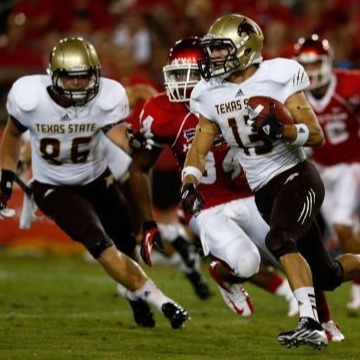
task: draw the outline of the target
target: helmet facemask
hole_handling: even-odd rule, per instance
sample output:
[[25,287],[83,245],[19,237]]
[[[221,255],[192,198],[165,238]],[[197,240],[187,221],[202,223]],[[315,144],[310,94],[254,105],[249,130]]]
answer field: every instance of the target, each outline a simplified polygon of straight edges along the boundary
[[[318,55],[314,56],[313,54],[306,54],[304,53],[297,58],[297,61],[303,65],[308,76],[310,81],[310,84],[308,88],[310,90],[318,89],[328,83],[329,83],[331,77],[332,71],[332,60],[328,56],[322,55],[318,56]],[[312,65],[310,69],[309,65]]]
[[197,64],[185,63],[181,64],[177,62],[174,62],[170,65],[164,66],[163,70],[165,82],[164,82],[166,90],[168,97],[171,102],[188,102],[192,91],[195,86],[201,78],[199,70]]
[[170,51],[168,58],[168,64],[163,67],[164,83],[168,97],[171,102],[189,102],[192,90],[201,78],[197,62],[201,57],[202,59],[205,55],[204,51],[202,47],[200,38],[192,37],[177,41]]
[[[50,55],[48,72],[52,80],[52,88],[57,95],[64,99],[73,106],[83,106],[94,98],[97,94],[99,90],[100,80],[100,64],[94,47],[89,43],[81,38],[62,39],[53,49]],[[86,88],[73,90],[65,89],[62,79],[63,76],[70,77],[89,77],[89,82]]]

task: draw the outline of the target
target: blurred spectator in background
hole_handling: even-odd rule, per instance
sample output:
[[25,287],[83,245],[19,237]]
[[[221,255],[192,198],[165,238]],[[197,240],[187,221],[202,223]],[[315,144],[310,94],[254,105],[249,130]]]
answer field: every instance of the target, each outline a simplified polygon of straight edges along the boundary
[[23,16],[27,25],[26,36],[29,45],[37,49],[41,48],[42,37],[47,35],[47,33],[53,29],[57,11],[57,6],[56,1],[50,0],[25,0],[21,1],[14,1],[15,5],[11,8],[10,17],[14,17]]
[[126,47],[133,53],[132,60],[136,63],[133,65],[146,69],[151,60],[152,54],[151,34],[146,24],[144,16],[136,7],[129,7],[122,15],[119,19],[118,23],[115,28],[113,38],[114,44],[122,47]]
[[[42,54],[46,54],[48,50],[60,37],[81,36],[97,44],[103,60],[103,71],[106,76],[112,72],[114,59],[113,46],[128,47],[132,53],[134,71],[140,71],[162,84],[162,66],[165,62],[168,48],[179,39],[191,35],[203,36],[210,23],[222,15],[241,11],[261,25],[266,35],[264,57],[290,56],[293,44],[300,36],[308,36],[315,32],[329,39],[335,50],[334,64],[338,67],[345,68],[360,67],[360,2],[356,0],[241,0],[167,0],[64,0],[60,2],[52,0],[16,0],[0,5],[1,16],[5,19],[8,12],[11,19],[18,19],[17,23],[23,22],[26,27],[26,36],[27,46],[34,48]],[[3,48],[6,41],[5,25],[1,24],[3,28],[3,35],[0,39],[0,47]],[[42,64],[48,60],[43,55]],[[30,62],[30,57],[20,60]]]
[[[147,73],[138,67],[131,48],[123,45],[114,45],[112,49],[112,56],[113,60],[112,65],[112,74],[109,76],[114,80],[121,82],[125,87],[142,84],[149,85],[159,92],[163,87]],[[145,100],[141,101],[133,107],[130,115],[127,119],[129,123],[133,124],[135,129],[139,122],[138,118]]]
[[18,78],[25,75],[37,73],[43,73],[42,61],[41,57],[29,44],[27,37],[27,27],[28,23],[23,13],[18,13],[20,14],[7,16],[6,31],[0,38],[0,122],[6,121],[5,106],[6,96],[13,82]]
[[113,32],[113,25],[111,17],[107,7],[109,1],[103,0],[63,0],[58,4],[56,24],[59,31],[66,37],[75,36],[82,36],[88,39],[93,37],[102,32]]

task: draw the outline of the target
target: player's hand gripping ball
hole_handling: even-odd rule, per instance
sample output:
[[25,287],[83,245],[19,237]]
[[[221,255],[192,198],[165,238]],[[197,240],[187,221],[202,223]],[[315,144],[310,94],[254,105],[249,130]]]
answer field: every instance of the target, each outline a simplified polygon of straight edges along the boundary
[[263,135],[267,138],[273,141],[281,139],[282,135],[282,127],[285,125],[291,125],[295,123],[290,112],[286,107],[286,106],[277,100],[270,97],[262,96],[255,96],[248,99],[247,108],[248,106],[248,111],[253,130]]

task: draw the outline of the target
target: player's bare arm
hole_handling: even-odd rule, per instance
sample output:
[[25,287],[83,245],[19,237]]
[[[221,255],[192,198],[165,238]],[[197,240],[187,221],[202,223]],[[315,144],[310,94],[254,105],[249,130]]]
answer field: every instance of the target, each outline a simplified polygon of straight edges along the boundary
[[153,95],[154,95],[158,92],[155,88],[150,85],[146,84],[138,84],[134,85],[125,87],[126,93],[129,100],[130,107],[134,107],[135,106],[142,101],[146,100]]
[[10,116],[9,118],[3,134],[1,147],[2,149],[1,168],[15,172],[17,167],[18,158],[20,153],[21,139],[22,132],[18,129],[14,122]]
[[[323,144],[324,140],[324,135],[320,125],[316,116],[313,110],[309,104],[305,96],[304,92],[298,92],[288,98],[285,103],[286,106],[290,111],[293,117],[295,124],[306,124],[308,131],[308,137],[303,146],[319,146]],[[294,142],[298,135],[297,128],[293,125],[285,125],[282,131],[283,139],[290,142]]]
[[149,176],[150,169],[152,168],[155,163],[161,152],[161,148],[153,148],[151,151],[147,150],[139,150],[134,154],[132,163],[130,169],[130,183],[131,189],[134,195],[134,201],[135,201],[141,218],[141,222],[154,221],[154,215],[152,205],[152,200]]
[[[187,154],[184,166],[183,173],[183,186],[189,183],[193,183],[197,185],[205,168],[206,156],[210,149],[214,141],[216,135],[219,131],[218,125],[202,116],[200,116],[194,139],[192,144]],[[199,172],[195,172],[197,168]]]
[[106,136],[116,145],[123,149],[126,152],[131,155],[133,150],[130,147],[128,139],[126,135],[126,123],[122,123],[112,128],[108,131],[106,132]]

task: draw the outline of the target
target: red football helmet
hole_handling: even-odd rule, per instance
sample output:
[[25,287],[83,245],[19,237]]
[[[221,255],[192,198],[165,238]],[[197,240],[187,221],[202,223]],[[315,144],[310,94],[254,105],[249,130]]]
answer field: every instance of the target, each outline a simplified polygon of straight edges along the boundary
[[205,51],[201,44],[201,39],[197,37],[190,37],[177,41],[170,50],[167,63],[163,68],[164,78],[164,82],[168,97],[171,102],[188,102],[190,99],[191,91],[201,78],[197,62],[200,59],[205,57]]
[[310,84],[309,89],[315,89],[327,84],[330,80],[332,71],[333,51],[328,41],[319,37],[316,33],[307,38],[299,38],[294,47],[294,59],[304,66],[310,80]]

